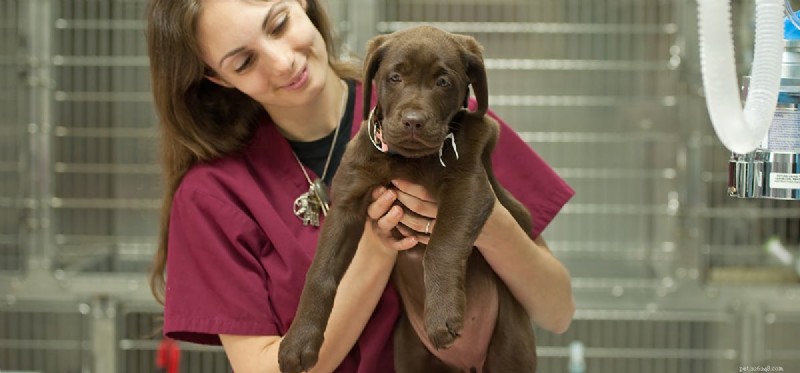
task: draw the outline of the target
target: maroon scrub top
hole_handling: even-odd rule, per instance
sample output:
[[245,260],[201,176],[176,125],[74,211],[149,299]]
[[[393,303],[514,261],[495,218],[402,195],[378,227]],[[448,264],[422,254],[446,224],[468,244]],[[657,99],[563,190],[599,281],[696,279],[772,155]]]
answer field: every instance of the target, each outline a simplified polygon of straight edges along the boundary
[[[256,131],[251,143],[239,154],[193,166],[183,179],[173,198],[169,230],[164,321],[164,334],[172,338],[195,343],[220,345],[218,334],[251,335],[284,335],[294,318],[307,271],[313,258],[320,228],[306,226],[293,214],[293,200],[308,190],[308,183],[292,153],[291,146],[267,117]],[[526,144],[494,114],[489,113],[501,123],[501,132],[494,156],[494,170],[501,183],[527,207],[532,214],[534,226],[533,237],[537,237],[575,192]],[[380,373],[393,371],[392,332],[401,308],[396,291],[389,284],[357,343],[336,372]],[[356,84],[351,137],[358,131],[361,121],[361,84]],[[313,180],[314,172],[306,169]]]

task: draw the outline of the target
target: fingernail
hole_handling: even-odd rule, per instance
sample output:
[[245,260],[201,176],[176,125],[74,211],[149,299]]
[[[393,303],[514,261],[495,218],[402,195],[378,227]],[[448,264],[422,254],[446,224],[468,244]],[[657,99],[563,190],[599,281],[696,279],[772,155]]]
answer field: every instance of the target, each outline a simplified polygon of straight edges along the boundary
[[383,196],[384,199],[388,201],[391,200],[393,200],[395,197],[394,193],[390,190],[385,190]]

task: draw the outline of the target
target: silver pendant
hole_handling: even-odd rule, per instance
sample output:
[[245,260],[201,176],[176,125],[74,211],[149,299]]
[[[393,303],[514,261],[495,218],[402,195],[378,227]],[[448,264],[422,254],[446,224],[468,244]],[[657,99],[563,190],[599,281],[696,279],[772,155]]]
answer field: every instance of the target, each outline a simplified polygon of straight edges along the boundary
[[311,225],[318,228],[320,224],[320,212],[323,216],[327,215],[329,208],[329,198],[327,194],[325,186],[321,179],[317,179],[309,186],[309,191],[302,194],[294,201],[294,214],[302,221],[304,225]]
[[321,179],[317,178],[310,186],[309,193],[315,196],[321,210],[323,216],[327,216],[328,210],[329,212],[330,201],[325,184]]

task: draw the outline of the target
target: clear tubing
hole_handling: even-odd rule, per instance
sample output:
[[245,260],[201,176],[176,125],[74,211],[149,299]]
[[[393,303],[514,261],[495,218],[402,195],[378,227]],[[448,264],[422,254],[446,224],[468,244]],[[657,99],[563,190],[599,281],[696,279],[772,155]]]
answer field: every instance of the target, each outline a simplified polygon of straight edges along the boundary
[[743,111],[740,97],[734,57],[731,18],[731,10],[729,0],[698,0],[699,36],[702,74],[707,106],[714,129],[724,146],[734,153],[744,154],[755,150],[767,134],[774,114],[780,85],[781,65],[783,49],[783,28],[784,0],[756,0],[756,13],[755,51],[748,94]]
[[787,16],[791,22],[796,28],[800,29],[800,20],[795,12],[792,7],[790,0],[785,0],[785,7]]

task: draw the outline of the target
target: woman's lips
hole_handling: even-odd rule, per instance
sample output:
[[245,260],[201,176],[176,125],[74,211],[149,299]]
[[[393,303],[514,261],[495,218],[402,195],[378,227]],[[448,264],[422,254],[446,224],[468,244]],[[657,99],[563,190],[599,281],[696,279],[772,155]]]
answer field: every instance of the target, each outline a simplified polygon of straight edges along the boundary
[[304,86],[308,79],[308,71],[306,65],[303,69],[298,76],[297,76],[288,84],[283,87],[286,89],[291,90],[295,90],[300,88]]

